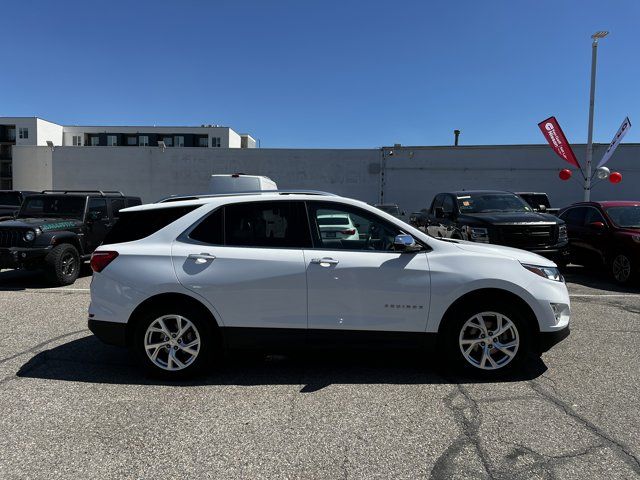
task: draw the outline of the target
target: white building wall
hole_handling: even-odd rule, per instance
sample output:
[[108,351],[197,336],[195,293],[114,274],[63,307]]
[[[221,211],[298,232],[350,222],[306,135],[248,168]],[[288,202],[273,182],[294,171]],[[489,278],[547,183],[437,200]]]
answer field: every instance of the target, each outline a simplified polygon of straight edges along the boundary
[[227,137],[227,148],[241,148],[241,136],[234,131],[229,129],[229,131]]
[[[14,147],[14,188],[109,189],[142,196],[144,201],[154,201],[172,194],[206,193],[210,174],[239,172],[269,176],[282,188],[302,188],[328,191],[374,203],[380,200],[382,151],[378,149],[341,150],[337,149],[227,149],[198,148],[162,150],[156,147],[58,147],[52,152],[47,147]],[[406,211],[415,211],[428,206],[435,194],[445,191],[476,188],[518,191],[540,191],[549,193],[553,205],[560,207],[582,199],[583,193],[579,173],[574,173],[574,179],[564,183],[558,177],[559,170],[569,166],[556,157],[547,145],[526,146],[448,147],[408,147],[385,149],[384,188],[384,202],[397,203]],[[640,144],[622,144],[610,162],[610,167],[623,173],[623,182],[615,186],[604,180],[592,192],[593,199],[640,199]],[[607,146],[597,145],[593,158],[599,159]],[[584,145],[575,145],[575,151],[579,154],[585,150]],[[46,164],[47,151],[51,156],[51,167]]]
[[25,146],[13,146],[13,188],[19,190],[26,190],[39,191],[53,188],[53,166],[52,157],[53,153],[49,147]]
[[63,126],[38,118],[36,119],[37,133],[37,145],[42,146],[47,145],[46,141],[52,141],[54,145],[63,145]]

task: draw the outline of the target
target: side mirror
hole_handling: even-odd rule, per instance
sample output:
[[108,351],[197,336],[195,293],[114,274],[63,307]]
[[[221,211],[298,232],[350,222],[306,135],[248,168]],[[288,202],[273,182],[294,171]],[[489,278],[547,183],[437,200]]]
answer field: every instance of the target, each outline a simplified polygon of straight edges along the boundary
[[606,228],[605,224],[603,222],[599,221],[595,221],[588,224],[588,225],[591,229],[598,230],[602,230]]
[[414,238],[410,235],[404,234],[400,234],[394,237],[394,249],[399,251],[408,252],[412,252],[420,250],[422,247],[416,243]]

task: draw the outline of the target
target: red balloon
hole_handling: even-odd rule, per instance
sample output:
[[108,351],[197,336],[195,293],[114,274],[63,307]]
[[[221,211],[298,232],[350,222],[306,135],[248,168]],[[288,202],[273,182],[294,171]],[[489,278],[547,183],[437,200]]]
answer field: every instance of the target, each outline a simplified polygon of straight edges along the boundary
[[609,180],[612,184],[616,184],[621,182],[622,180],[622,174],[618,172],[612,172],[609,176]]
[[559,173],[559,178],[564,181],[565,181],[571,178],[572,174],[572,172],[568,169],[562,169]]

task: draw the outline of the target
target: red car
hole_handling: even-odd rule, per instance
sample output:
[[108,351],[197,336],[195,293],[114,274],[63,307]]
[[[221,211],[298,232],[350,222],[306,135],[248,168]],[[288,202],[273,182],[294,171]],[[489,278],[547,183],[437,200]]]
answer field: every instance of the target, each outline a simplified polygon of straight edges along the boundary
[[559,216],[567,224],[572,263],[584,265],[606,265],[616,281],[623,284],[631,281],[640,271],[640,201],[600,201],[598,202],[582,202],[574,204],[561,210]]

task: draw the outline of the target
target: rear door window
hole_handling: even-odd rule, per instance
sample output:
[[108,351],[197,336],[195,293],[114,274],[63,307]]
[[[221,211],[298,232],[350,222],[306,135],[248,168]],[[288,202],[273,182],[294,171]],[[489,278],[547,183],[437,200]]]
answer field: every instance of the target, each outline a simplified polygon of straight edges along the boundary
[[304,202],[278,201],[270,202],[256,202],[231,204],[224,207],[224,243],[228,246],[290,248],[306,248],[311,246],[311,242]]
[[127,212],[120,212],[120,217],[103,241],[103,245],[135,241],[149,236],[172,223],[200,206],[200,205],[186,206],[160,208]]
[[206,217],[193,229],[189,235],[189,238],[204,243],[212,245],[224,245],[224,208],[219,208]]
[[119,211],[124,208],[126,207],[125,199],[123,198],[114,198],[110,200],[111,206],[112,214],[114,218],[118,218],[119,216]]

